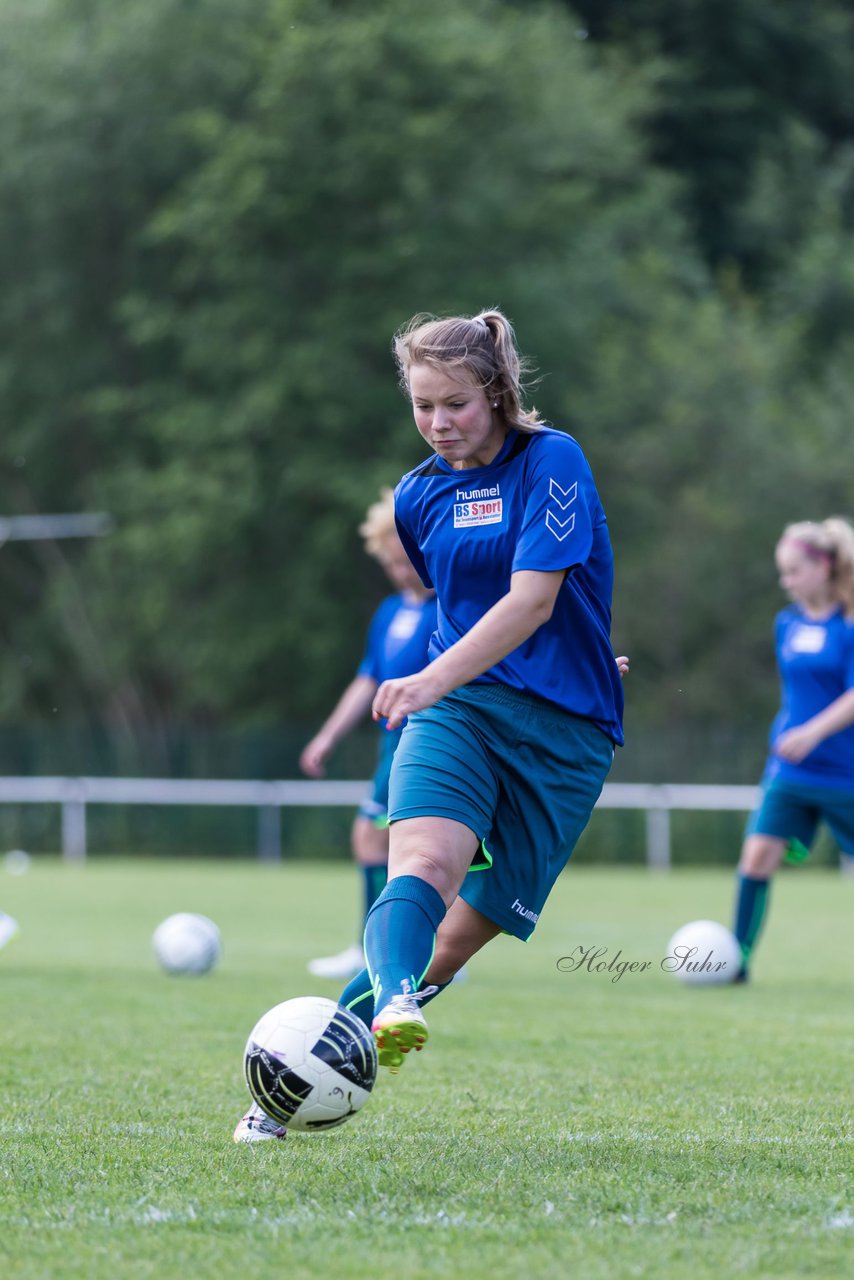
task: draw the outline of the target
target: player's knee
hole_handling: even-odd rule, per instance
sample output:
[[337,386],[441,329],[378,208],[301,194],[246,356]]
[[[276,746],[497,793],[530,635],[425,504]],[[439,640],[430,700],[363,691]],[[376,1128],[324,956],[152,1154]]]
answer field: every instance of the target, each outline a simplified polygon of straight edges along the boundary
[[394,861],[392,875],[397,876],[413,876],[428,882],[441,896],[448,907],[456,896],[464,873],[464,868],[460,868],[452,857],[445,857],[442,850],[434,850],[426,846],[419,849],[412,849],[398,853]]
[[785,841],[775,837],[751,836],[745,841],[739,865],[740,874],[756,877],[767,877],[774,873],[780,865],[785,848]]

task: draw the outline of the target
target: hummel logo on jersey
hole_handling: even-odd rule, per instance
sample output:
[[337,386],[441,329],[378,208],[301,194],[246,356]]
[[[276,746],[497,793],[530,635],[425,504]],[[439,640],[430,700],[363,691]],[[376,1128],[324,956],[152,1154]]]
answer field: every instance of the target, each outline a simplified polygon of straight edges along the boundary
[[569,488],[565,490],[552,478],[550,478],[549,487],[549,495],[550,499],[555,501],[560,508],[564,510],[574,502],[577,496],[577,481],[572,484]]
[[546,525],[550,532],[556,537],[558,541],[563,541],[568,534],[572,532],[575,522],[575,513],[571,513],[567,519],[562,521],[549,509],[546,514]]
[[454,514],[454,527],[458,528],[490,524],[501,523],[503,518],[503,505],[499,484],[486,487],[466,489],[457,488],[453,510]]
[[[563,541],[573,530],[575,522],[575,511],[571,512],[568,516],[563,517],[549,507],[546,512],[545,522],[548,529],[559,542]],[[565,489],[554,479],[550,477],[549,486],[549,499],[554,502],[562,514],[576,501],[578,486],[576,481],[569,488]]]

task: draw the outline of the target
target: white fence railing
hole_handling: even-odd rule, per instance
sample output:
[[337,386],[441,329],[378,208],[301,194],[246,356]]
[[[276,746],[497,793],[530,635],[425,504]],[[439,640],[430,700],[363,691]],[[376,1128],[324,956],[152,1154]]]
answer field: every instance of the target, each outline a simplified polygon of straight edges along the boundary
[[[0,777],[0,804],[60,804],[61,812],[62,854],[70,861],[85,861],[87,850],[87,806],[94,804],[215,806],[239,806],[257,809],[257,852],[260,859],[274,862],[281,857],[281,810],[290,807],[357,806],[368,791],[368,782],[324,781],[265,781],[67,777]],[[666,870],[671,864],[671,814],[672,810],[749,811],[757,801],[759,790],[756,786],[727,785],[634,784],[606,783],[598,808],[642,810],[646,815],[646,862],[651,869]]]

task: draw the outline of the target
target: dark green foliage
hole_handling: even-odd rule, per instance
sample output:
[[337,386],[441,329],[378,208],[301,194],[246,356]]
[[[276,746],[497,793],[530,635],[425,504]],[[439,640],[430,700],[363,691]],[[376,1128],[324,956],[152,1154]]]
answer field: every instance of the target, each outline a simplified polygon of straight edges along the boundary
[[[592,41],[644,61],[654,56],[667,60],[659,103],[650,118],[648,134],[657,160],[685,179],[685,204],[701,249],[713,264],[735,263],[753,279],[761,280],[786,267],[810,222],[816,196],[850,149],[854,125],[854,12],[844,0],[831,0],[818,6],[807,0],[586,0],[569,0],[568,6]],[[846,183],[847,220],[850,227],[854,186]]]
[[[366,620],[385,586],[355,532],[367,502],[424,453],[393,375],[389,337],[414,312],[504,306],[543,374],[534,398],[549,418],[577,434],[590,455],[610,517],[618,561],[614,644],[633,655],[629,723],[768,717],[775,695],[768,634],[778,598],[770,553],[783,522],[847,507],[854,293],[850,264],[851,120],[844,92],[846,14],[831,4],[811,31],[804,62],[790,58],[803,16],[799,5],[706,6],[605,5],[450,3],[405,8],[390,0],[366,7],[321,0],[138,0],[41,3],[0,9],[0,511],[110,510],[118,529],[99,544],[7,544],[0,555],[1,710],[7,720],[90,720],[127,733],[163,733],[176,722],[234,729],[314,720],[353,672]],[[792,62],[792,88],[772,71],[777,55]]]

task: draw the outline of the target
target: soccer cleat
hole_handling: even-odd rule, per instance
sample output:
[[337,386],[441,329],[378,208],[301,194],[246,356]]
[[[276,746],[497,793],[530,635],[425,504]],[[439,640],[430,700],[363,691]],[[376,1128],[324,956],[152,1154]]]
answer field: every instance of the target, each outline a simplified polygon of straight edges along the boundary
[[340,980],[349,979],[353,977],[365,967],[365,961],[362,946],[355,944],[336,955],[310,960],[307,966],[309,973],[316,977]]
[[234,1131],[233,1138],[236,1143],[249,1143],[273,1139],[284,1140],[287,1136],[287,1129],[271,1118],[259,1107],[257,1103],[253,1103],[249,1111],[241,1118]]
[[8,914],[0,912],[0,948],[4,947],[19,931],[19,926],[15,920]]
[[425,1018],[418,1002],[426,996],[434,994],[437,988],[432,986],[413,994],[394,995],[373,1019],[372,1028],[377,1047],[379,1065],[388,1067],[392,1074],[398,1073],[404,1056],[413,1049],[417,1052],[424,1048],[429,1034]]

